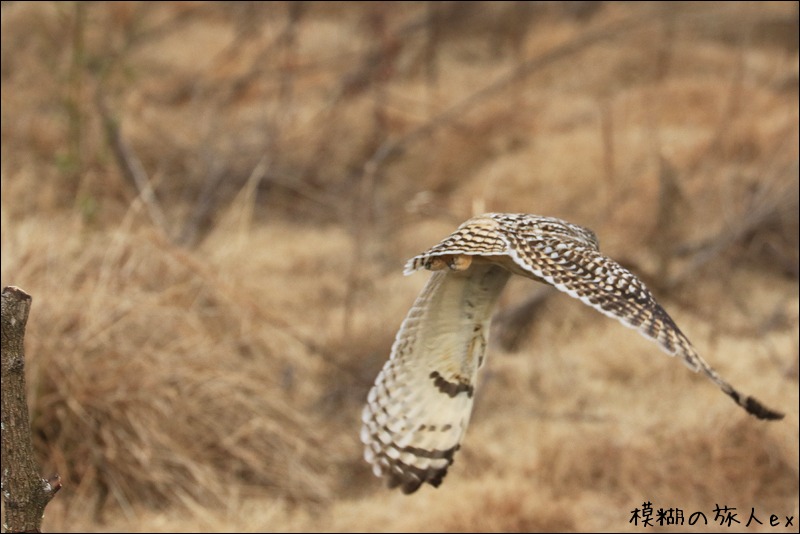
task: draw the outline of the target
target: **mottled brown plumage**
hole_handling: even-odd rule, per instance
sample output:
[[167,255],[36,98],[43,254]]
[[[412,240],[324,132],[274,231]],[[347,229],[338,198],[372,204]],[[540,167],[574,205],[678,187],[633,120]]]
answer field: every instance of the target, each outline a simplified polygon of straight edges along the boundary
[[553,218],[532,215],[490,213],[467,220],[455,232],[424,253],[408,260],[405,275],[423,269],[435,271],[411,308],[396,337],[390,357],[370,392],[362,416],[361,439],[365,445],[365,456],[377,476],[387,476],[390,487],[400,486],[405,493],[414,493],[424,482],[438,487],[459,448],[471,414],[477,372],[484,360],[492,308],[512,273],[551,285],[653,340],[669,355],[678,355],[692,371],[701,371],[743,408],[760,419],[779,419],[784,416],[735,389],[701,358],[681,330],[636,276],[600,252],[597,238],[591,230]]

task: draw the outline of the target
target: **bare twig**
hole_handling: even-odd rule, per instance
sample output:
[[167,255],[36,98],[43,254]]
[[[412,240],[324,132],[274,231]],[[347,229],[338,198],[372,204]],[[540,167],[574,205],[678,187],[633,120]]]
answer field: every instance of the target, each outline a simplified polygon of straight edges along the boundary
[[44,480],[39,474],[39,469],[34,457],[26,394],[24,371],[24,334],[31,303],[31,296],[17,287],[9,286],[2,290],[2,369],[0,393],[2,400],[2,492],[5,505],[5,518],[4,527],[6,532],[40,532],[42,519],[45,507],[61,487],[61,480],[57,473]]
[[193,207],[191,214],[185,222],[175,242],[180,245],[191,248],[198,244],[207,233],[213,224],[214,213],[220,201],[219,189],[224,180],[226,170],[218,159],[214,158],[213,150],[209,148],[203,152],[203,156],[207,161],[206,172],[202,186]]
[[168,237],[170,236],[166,219],[158,201],[143,164],[121,134],[119,126],[111,115],[102,93],[99,88],[96,93],[96,104],[106,129],[107,137],[118,163],[125,176],[135,185],[153,223],[158,228]]

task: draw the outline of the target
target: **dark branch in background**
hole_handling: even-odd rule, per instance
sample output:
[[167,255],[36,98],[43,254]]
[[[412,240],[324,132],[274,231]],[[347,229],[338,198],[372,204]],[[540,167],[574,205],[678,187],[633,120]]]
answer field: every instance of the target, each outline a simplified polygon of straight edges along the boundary
[[11,286],[3,288],[1,309],[2,321],[2,359],[0,384],[2,431],[2,491],[5,507],[4,532],[41,532],[41,523],[45,507],[61,487],[61,478],[56,474],[44,480],[39,474],[39,468],[34,457],[26,394],[24,371],[24,335],[32,298],[21,289]]
[[[267,139],[261,151],[263,155],[247,182],[241,186],[250,203],[250,215],[259,183],[272,180],[271,169],[279,158],[280,151],[276,149],[276,140],[283,128],[292,118],[294,87],[294,76],[298,25],[305,11],[305,7],[302,2],[288,2],[287,7],[287,21],[279,35],[254,57],[249,68],[231,81],[212,105],[223,115],[223,110],[246,92],[258,78],[266,73],[264,65],[269,64],[271,57],[278,57],[280,76],[278,102],[275,113],[264,125]],[[202,186],[189,216],[177,236],[176,243],[182,246],[192,248],[201,242],[215,225],[215,213],[226,198],[221,188],[225,183],[236,179],[212,147],[200,146],[199,150],[207,170]],[[240,56],[242,47],[247,40],[258,34],[258,22],[253,23],[253,14],[249,11],[260,9],[258,4],[247,4],[241,7],[245,10],[243,28],[231,44],[212,62],[217,65],[223,65]],[[210,97],[213,91],[205,83],[199,82],[193,92]]]
[[135,186],[153,224],[163,232],[165,236],[170,237],[167,222],[156,196],[146,171],[141,161],[122,135],[117,121],[113,118],[99,87],[96,93],[96,105],[104,125],[108,142],[111,147],[123,175]]
[[518,304],[500,311],[492,318],[490,340],[496,341],[504,351],[514,352],[520,349],[539,313],[550,295],[558,294],[554,287],[544,286],[532,292]]
[[191,248],[198,244],[207,233],[213,225],[213,218],[220,199],[219,189],[225,179],[225,170],[219,160],[214,160],[214,152],[209,150],[204,153],[207,171],[201,188],[190,215],[187,219],[175,242],[179,245]]

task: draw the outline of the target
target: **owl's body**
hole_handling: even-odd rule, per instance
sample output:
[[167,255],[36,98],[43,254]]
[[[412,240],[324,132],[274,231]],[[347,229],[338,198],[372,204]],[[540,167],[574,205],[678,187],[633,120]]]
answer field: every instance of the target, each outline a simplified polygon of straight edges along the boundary
[[425,482],[438,487],[452,462],[469,422],[478,370],[484,362],[491,316],[495,303],[512,273],[550,284],[655,341],[669,355],[680,355],[687,367],[705,374],[747,411],[763,420],[783,417],[752,398],[739,393],[707,364],[639,279],[615,262],[600,253],[596,235],[588,229],[553,218],[530,215],[490,213],[467,220],[456,231],[428,251],[408,261],[405,275],[424,268],[435,271],[411,308],[396,337],[390,357],[370,392],[362,416],[361,440],[365,443],[365,456],[377,476],[387,476],[390,487],[400,486],[405,494],[414,492]]

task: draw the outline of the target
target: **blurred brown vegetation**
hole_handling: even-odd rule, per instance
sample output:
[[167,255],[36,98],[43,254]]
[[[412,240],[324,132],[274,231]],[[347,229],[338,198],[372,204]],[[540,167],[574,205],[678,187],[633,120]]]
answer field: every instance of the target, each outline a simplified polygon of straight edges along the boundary
[[[798,516],[798,3],[434,2],[401,3],[295,2],[156,3],[2,2],[2,285],[18,285],[34,297],[27,335],[29,400],[39,461],[62,475],[65,487],[47,510],[45,529],[79,531],[309,530],[532,531],[631,529],[629,511],[650,499],[658,507],[710,512],[716,504],[736,507],[744,523],[752,506],[768,531],[769,514]],[[384,489],[362,460],[358,432],[363,399],[424,276],[401,277],[401,264],[473,214],[486,211],[528,212],[561,217],[594,228],[606,252],[641,274],[709,362],[735,385],[788,415],[772,425],[748,417],[712,386],[635,334],[565,297],[545,293],[527,281],[514,281],[505,293],[469,436],[443,486],[406,497]]]

